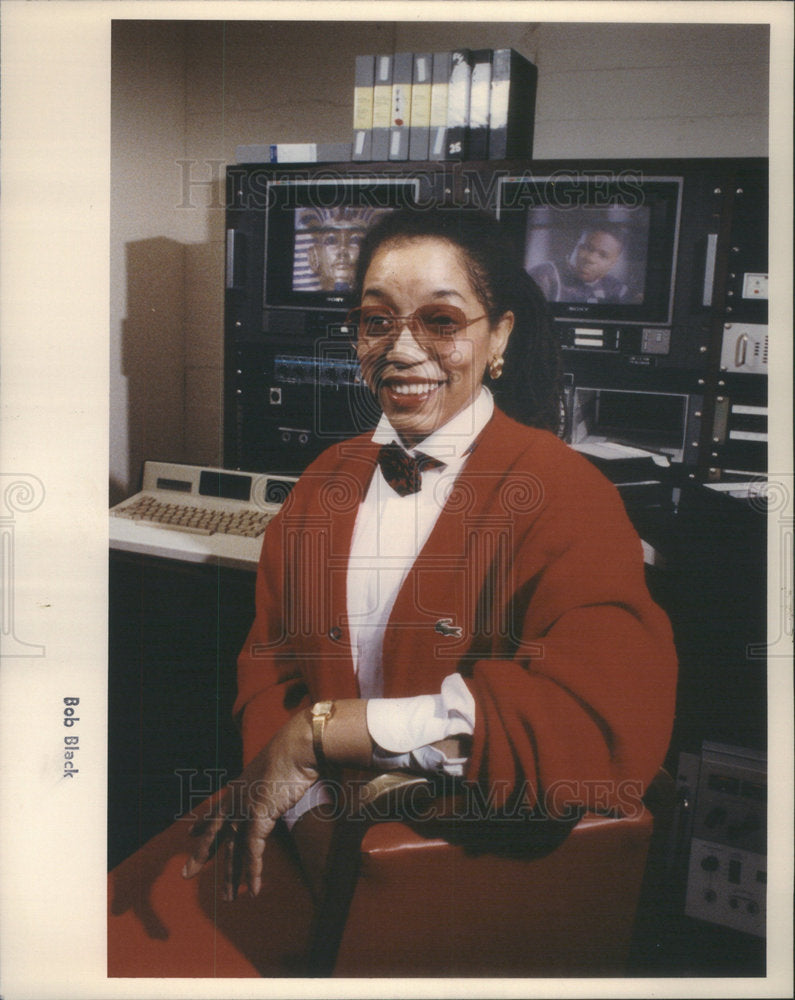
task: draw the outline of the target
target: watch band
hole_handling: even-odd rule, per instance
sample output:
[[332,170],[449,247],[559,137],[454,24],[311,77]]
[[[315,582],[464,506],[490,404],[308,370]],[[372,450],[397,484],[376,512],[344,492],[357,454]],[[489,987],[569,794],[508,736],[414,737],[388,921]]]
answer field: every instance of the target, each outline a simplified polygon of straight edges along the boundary
[[328,763],[323,746],[323,739],[326,725],[333,714],[335,705],[333,701],[321,701],[314,704],[311,709],[313,748],[318,767],[323,769]]

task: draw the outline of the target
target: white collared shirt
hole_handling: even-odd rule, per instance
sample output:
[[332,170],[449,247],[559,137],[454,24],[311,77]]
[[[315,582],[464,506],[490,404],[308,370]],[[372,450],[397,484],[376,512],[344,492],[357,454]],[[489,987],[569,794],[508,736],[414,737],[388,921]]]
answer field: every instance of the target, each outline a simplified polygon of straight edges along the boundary
[[[375,753],[379,764],[388,765],[387,755],[411,755],[417,764],[435,769],[446,763],[437,752],[429,749],[427,745],[449,736],[473,733],[476,705],[460,674],[450,674],[444,681],[440,693],[409,698],[383,699],[382,649],[385,630],[399,589],[432,531],[457,476],[465,464],[475,440],[493,415],[494,403],[490,392],[484,387],[472,403],[410,451],[441,460],[445,467],[423,471],[421,491],[401,497],[389,486],[378,468],[356,518],[347,575],[349,628],[355,669],[361,697],[368,699],[367,724],[374,742],[388,754]],[[376,444],[400,443],[400,439],[384,415],[372,437]],[[453,765],[444,769],[461,774],[464,761]],[[403,759],[392,766],[402,766],[410,761]]]

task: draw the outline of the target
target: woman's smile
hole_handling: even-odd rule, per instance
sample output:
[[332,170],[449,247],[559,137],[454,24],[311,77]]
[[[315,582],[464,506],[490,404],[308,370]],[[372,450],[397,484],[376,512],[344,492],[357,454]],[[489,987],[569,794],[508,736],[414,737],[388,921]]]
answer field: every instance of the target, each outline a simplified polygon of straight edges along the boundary
[[430,399],[432,394],[438,391],[444,383],[442,380],[419,380],[396,377],[383,379],[382,383],[384,391],[393,397],[393,404],[405,407],[419,405]]

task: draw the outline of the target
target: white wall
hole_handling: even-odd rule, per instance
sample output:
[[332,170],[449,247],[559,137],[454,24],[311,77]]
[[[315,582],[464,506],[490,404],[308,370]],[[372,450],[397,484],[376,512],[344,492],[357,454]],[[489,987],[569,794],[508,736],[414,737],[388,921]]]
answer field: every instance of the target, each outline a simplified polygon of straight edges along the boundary
[[111,95],[112,141],[111,153],[110,310],[110,489],[112,502],[133,491],[144,458],[173,459],[183,454],[184,392],[184,230],[173,196],[174,163],[184,155],[185,117],[184,28],[165,22],[127,22],[113,36]]
[[113,50],[113,143],[111,355],[111,499],[133,492],[145,457],[221,465],[224,197],[219,179],[239,143],[350,140],[354,55],[363,52],[446,49],[452,47],[515,47],[539,66],[535,153],[540,158],[767,156],[768,34],[767,25],[296,22],[115,22]]

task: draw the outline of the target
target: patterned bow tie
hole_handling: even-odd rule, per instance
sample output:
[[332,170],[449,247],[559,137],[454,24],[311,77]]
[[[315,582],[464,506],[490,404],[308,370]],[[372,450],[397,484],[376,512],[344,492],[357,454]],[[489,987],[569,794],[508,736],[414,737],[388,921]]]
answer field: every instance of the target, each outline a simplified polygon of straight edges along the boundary
[[401,447],[394,442],[382,447],[379,452],[378,461],[385,479],[392,488],[401,496],[406,496],[418,492],[421,488],[421,474],[424,470],[442,467],[444,463],[427,455],[420,453],[415,457],[409,454]]

